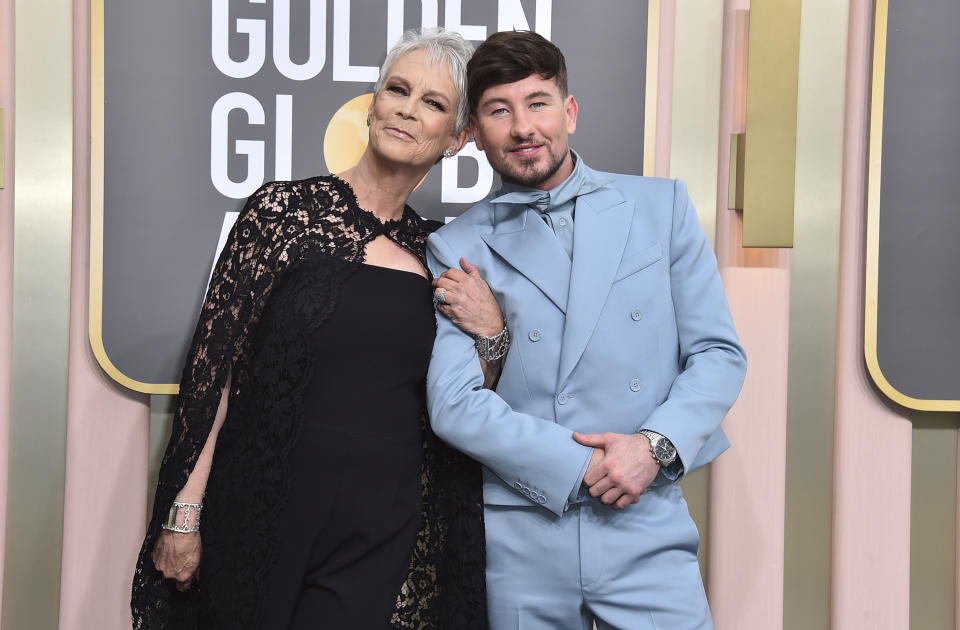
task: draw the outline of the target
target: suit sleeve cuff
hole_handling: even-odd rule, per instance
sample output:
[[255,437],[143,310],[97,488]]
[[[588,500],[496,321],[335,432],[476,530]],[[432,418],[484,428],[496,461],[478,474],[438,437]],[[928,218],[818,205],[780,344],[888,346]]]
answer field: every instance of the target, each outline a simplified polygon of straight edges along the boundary
[[593,452],[592,448],[582,465],[578,475],[577,480],[572,489],[568,497],[567,504],[573,503],[578,498],[586,471],[592,458]]
[[665,467],[661,466],[660,470],[658,474],[660,476],[667,482],[676,482],[683,476],[684,470],[683,464],[678,456],[670,465]]

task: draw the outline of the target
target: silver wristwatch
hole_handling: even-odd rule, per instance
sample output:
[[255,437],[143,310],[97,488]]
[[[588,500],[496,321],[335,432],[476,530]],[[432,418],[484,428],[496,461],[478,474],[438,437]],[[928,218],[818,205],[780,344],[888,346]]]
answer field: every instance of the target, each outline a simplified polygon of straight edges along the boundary
[[675,462],[677,457],[677,450],[670,440],[664,436],[652,430],[643,429],[639,432],[650,440],[650,451],[655,460],[657,460],[662,467],[666,468]]

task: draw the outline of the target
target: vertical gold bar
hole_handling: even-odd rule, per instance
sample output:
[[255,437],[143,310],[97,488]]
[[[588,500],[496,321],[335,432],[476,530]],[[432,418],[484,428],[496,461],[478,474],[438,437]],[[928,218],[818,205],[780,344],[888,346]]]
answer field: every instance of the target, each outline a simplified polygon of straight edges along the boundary
[[[660,95],[660,102],[669,101],[669,121],[660,120],[665,108],[658,107],[659,129],[669,125],[669,149],[667,174],[682,177],[694,202],[700,222],[710,243],[715,243],[720,137],[718,133],[721,107],[724,5],[716,0],[674,0],[673,39],[673,58],[670,81],[661,80],[661,91],[671,82],[672,93]],[[669,20],[663,19],[660,38],[664,56],[668,54]],[[663,2],[660,10],[665,14],[670,8]],[[662,164],[665,157],[658,154],[658,161]],[[664,145],[663,139],[658,138],[659,147]]]
[[[956,431],[954,439],[955,445],[955,456],[959,458],[955,463],[955,468],[954,489],[955,493],[954,500],[954,535],[953,540],[954,544],[953,567],[954,591],[953,595],[954,617],[954,630],[960,630],[960,596],[957,592],[957,588],[960,587],[960,431]],[[960,422],[958,422],[958,429],[960,429]]]
[[730,151],[730,162],[728,192],[728,208],[735,210],[743,210],[744,204],[744,170],[745,148],[745,133],[738,133],[731,136]]
[[73,2],[69,0],[14,0],[14,140],[21,140],[16,146],[14,183],[13,326],[9,436],[8,483],[2,613],[0,625],[4,628],[58,628],[65,477],[67,367],[68,363],[73,183]]
[[956,627],[955,612],[956,589],[955,585],[956,529],[955,523],[957,491],[957,414],[915,411],[912,415],[913,425],[913,440],[910,545],[910,628],[937,628],[952,629]]
[[744,247],[793,247],[796,146],[801,0],[753,0],[750,11],[746,130],[750,138],[750,149],[745,155],[743,242]]
[[[839,261],[842,192],[847,189],[843,167],[846,98],[843,87],[846,76],[850,5],[836,0],[803,0],[799,73],[791,82],[798,89],[796,121],[790,123],[791,156],[796,156],[786,197],[795,199],[795,223],[790,221],[797,242],[804,246],[780,254],[790,256],[790,307],[787,397],[786,493],[784,541],[783,630],[831,629],[832,543],[835,529],[833,488],[837,480],[834,470],[838,373],[846,368],[838,360],[838,339],[849,341],[838,328],[839,282],[843,270]],[[896,626],[866,623],[848,626],[834,626],[831,630],[890,630]],[[746,132],[748,163],[756,145],[748,112]],[[745,198],[744,222],[749,211],[749,200]],[[749,53],[753,64],[755,51],[751,46]],[[778,11],[788,3],[776,3]],[[747,76],[748,87],[754,75]]]

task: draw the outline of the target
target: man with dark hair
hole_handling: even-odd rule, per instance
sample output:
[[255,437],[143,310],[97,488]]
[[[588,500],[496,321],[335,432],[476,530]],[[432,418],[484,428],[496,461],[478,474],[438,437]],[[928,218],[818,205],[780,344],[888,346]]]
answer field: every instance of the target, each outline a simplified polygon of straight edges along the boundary
[[[600,630],[677,630],[713,628],[697,564],[698,534],[676,482],[686,473],[711,461],[730,445],[719,426],[741,387],[747,361],[735,333],[712,251],[682,181],[596,172],[568,147],[578,115],[577,101],[567,92],[564,56],[553,44],[533,32],[501,32],[479,46],[468,66],[468,90],[474,139],[503,179],[503,187],[430,237],[428,254],[441,313],[428,379],[428,404],[433,428],[440,437],[482,463],[487,557],[487,587],[491,629],[584,630],[595,622]],[[460,308],[463,284],[481,282],[477,267],[500,302],[507,321],[504,329],[471,339],[454,324],[467,316]],[[484,389],[477,356],[503,364],[496,392]]]

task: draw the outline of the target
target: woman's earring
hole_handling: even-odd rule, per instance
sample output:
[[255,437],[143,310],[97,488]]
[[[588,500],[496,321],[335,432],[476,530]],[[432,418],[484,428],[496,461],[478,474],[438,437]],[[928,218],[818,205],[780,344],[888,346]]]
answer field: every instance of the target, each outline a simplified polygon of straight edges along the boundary
[[455,153],[452,149],[448,148],[449,149],[444,150],[443,155],[444,158],[449,158],[454,157]]
[[369,114],[366,119],[366,126],[370,127],[371,122],[371,118]]

